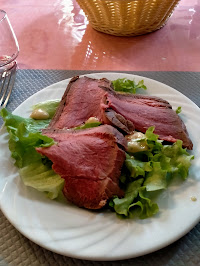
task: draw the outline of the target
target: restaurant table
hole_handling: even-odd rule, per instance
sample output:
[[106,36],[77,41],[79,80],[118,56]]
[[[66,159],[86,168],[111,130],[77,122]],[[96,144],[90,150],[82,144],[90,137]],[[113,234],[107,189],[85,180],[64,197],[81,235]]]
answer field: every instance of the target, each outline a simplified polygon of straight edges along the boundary
[[[103,72],[118,72],[134,74],[150,78],[171,86],[185,95],[200,107],[200,0],[181,0],[173,14],[163,28],[151,33],[135,37],[117,37],[95,31],[88,22],[83,12],[75,0],[23,0],[19,1],[13,0],[0,0],[0,8],[6,11],[13,27],[19,43],[20,51],[18,58],[18,69],[14,88],[7,107],[11,112],[26,99],[38,91],[56,82],[78,75]],[[0,220],[0,265],[105,265],[200,265],[200,224],[196,225],[189,233],[169,246],[155,252],[136,258],[112,262],[103,262],[80,260],[60,255],[42,248],[19,233],[1,213]]]

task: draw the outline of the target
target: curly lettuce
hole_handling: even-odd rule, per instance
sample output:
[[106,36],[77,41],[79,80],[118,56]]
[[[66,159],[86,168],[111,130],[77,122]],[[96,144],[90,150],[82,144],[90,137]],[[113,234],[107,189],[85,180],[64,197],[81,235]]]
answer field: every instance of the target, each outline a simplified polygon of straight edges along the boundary
[[8,132],[10,137],[9,140],[9,148],[11,152],[11,156],[15,159],[15,165],[20,168],[24,167],[30,163],[38,160],[42,156],[36,152],[35,147],[47,147],[53,145],[54,143],[53,139],[41,134],[40,130],[45,127],[49,124],[49,120],[36,120],[29,118],[23,118],[19,116],[14,115],[5,109],[0,110],[0,114],[3,118]]
[[9,148],[11,152],[11,156],[15,161],[15,165],[20,169],[19,173],[24,184],[46,193],[47,197],[53,199],[57,197],[61,191],[64,185],[64,180],[52,170],[51,163],[45,163],[48,161],[42,157],[35,149],[37,147],[48,147],[54,144],[54,140],[40,133],[40,130],[48,125],[49,120],[36,120],[29,118],[23,118],[19,116],[14,115],[5,109],[1,109],[0,115],[4,118],[5,124],[10,137],[9,140]]
[[120,78],[111,82],[115,91],[122,92],[130,93],[134,94],[136,93],[138,89],[142,89],[146,90],[148,88],[144,85],[144,81],[142,80],[140,80],[137,84],[134,80],[130,80],[125,78],[120,79]]
[[189,154],[182,146],[182,141],[177,139],[177,142],[171,145],[163,145],[156,134],[153,133],[155,127],[150,127],[145,134],[145,140],[148,146],[148,150],[139,152],[126,154],[126,157],[121,178],[120,181],[125,191],[124,198],[114,197],[110,202],[110,207],[119,215],[130,218],[137,217],[144,219],[155,215],[159,210],[158,205],[151,198],[151,192],[167,189],[170,180],[174,178],[181,177],[184,181],[187,177],[191,163],[195,156]]

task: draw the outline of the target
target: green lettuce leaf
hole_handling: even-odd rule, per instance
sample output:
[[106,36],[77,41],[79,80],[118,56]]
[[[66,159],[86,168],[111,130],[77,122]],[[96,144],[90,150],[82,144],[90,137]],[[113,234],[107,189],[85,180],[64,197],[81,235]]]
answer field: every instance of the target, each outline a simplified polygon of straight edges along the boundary
[[[128,217],[133,218],[137,216],[142,219],[150,217],[158,212],[159,209],[157,204],[152,202],[151,196],[156,195],[155,193],[167,188],[171,179],[180,176],[184,179],[186,179],[191,165],[191,160],[193,160],[194,156],[189,154],[182,146],[182,141],[179,140],[175,143],[171,145],[165,145],[158,139],[158,135],[154,134],[154,127],[151,127],[146,131],[145,136],[148,147],[148,151],[143,151],[132,154],[126,154],[126,159],[123,168],[123,174],[120,178],[121,186],[128,188],[132,188],[131,195],[125,193],[125,197],[121,199],[117,198],[113,199],[113,207],[117,213]],[[131,180],[143,177],[143,187],[134,187],[137,185]],[[139,193],[139,195],[135,197],[134,195]]]
[[145,219],[151,217],[157,213],[158,213],[159,209],[158,205],[151,200],[148,196],[146,191],[146,187],[144,186],[139,189],[139,194],[138,201],[134,203],[129,206],[129,210],[130,218],[133,218],[138,217],[141,219]]
[[125,166],[126,166],[129,171],[130,175],[130,177],[135,178],[139,176],[145,176],[145,172],[153,171],[152,170],[152,168],[150,162],[146,162],[139,160],[135,159],[135,157],[128,154],[126,154]]
[[177,106],[176,112],[177,114],[181,113],[182,109],[180,105],[178,108]]
[[177,140],[177,142],[172,145],[167,145],[163,146],[162,154],[169,158],[170,158],[171,170],[172,171],[168,171],[172,174],[173,177],[177,177],[179,176],[183,178],[184,179],[186,179],[188,176],[189,169],[191,165],[191,160],[195,159],[194,158],[194,156],[189,154],[186,150],[187,149],[182,148],[182,142],[181,140]]
[[162,189],[165,189],[167,186],[167,181],[166,177],[167,175],[167,171],[162,169],[161,166],[160,162],[152,162],[152,171],[146,174],[146,178],[144,183],[144,187],[145,185],[147,191],[154,191]]
[[150,141],[152,141],[156,142],[157,141],[159,136],[157,134],[153,133],[155,128],[155,127],[152,126],[148,128],[145,133],[146,138]]
[[[158,139],[160,137],[157,134],[153,133],[155,128],[155,127],[152,126],[150,127],[146,130],[145,136],[147,140],[148,148],[149,146],[149,151],[153,152],[151,153],[160,152],[163,146],[162,143],[162,141]],[[150,154],[149,154],[150,156],[152,155]]]
[[11,131],[10,130],[9,148],[11,152],[11,157],[15,159],[15,165],[20,168],[21,168],[33,162],[38,160],[41,156],[37,151],[36,153],[35,147],[46,147],[50,146],[55,143],[54,142],[50,137],[44,136],[37,132],[38,133],[29,133],[23,123],[21,123],[18,128],[15,132]]
[[143,182],[143,180],[142,178],[128,184],[128,185],[125,191],[125,197],[120,199],[117,197],[113,199],[114,207],[115,212],[122,215],[128,216],[129,214],[128,210],[130,205],[137,196],[140,188]]
[[136,84],[134,80],[131,80],[124,78],[120,79],[119,79],[112,81],[112,85],[113,85],[115,91],[119,91],[128,93],[132,93],[135,94],[137,90],[142,88],[142,89],[146,90],[147,89],[145,85],[144,86],[144,81],[142,80],[137,83],[139,84]]
[[46,120],[35,120],[31,118],[24,118],[20,116],[15,115],[11,113],[6,109],[5,108],[0,111],[0,115],[1,115],[5,123],[5,125],[7,128],[8,132],[12,130],[16,130],[21,123],[23,122],[29,132],[37,132],[46,127],[47,127],[50,121],[50,119]]
[[114,208],[114,209],[117,214],[118,215],[122,217],[133,218],[139,217],[141,219],[145,219],[151,217],[157,213],[158,213],[159,209],[158,205],[152,201],[150,197],[151,197],[146,190],[146,186],[142,186],[144,178],[140,178],[140,179],[134,181],[128,184],[128,185],[125,191],[125,195],[124,198],[118,199],[120,198],[116,197],[112,200],[110,206]]
[[57,198],[59,194],[62,190],[64,185],[64,179],[62,178],[54,172],[49,164],[43,164],[41,159],[39,159],[39,160],[33,163],[31,163],[24,167],[20,169],[19,173],[22,180],[25,185],[34,188],[38,190],[38,191],[45,192],[48,198],[53,199]]
[[11,152],[11,156],[15,159],[15,165],[21,170],[19,170],[22,180],[26,186],[30,186],[40,191],[45,192],[47,196],[51,199],[56,198],[62,189],[64,184],[64,180],[52,170],[52,164],[47,158],[45,159],[34,149],[37,147],[48,147],[54,144],[54,140],[40,133],[40,130],[48,125],[49,121],[45,120],[36,120],[29,118],[23,118],[19,116],[14,115],[6,110],[7,109],[2,109],[0,113],[4,120],[10,137],[9,140],[9,148]]
[[9,148],[11,152],[11,157],[15,159],[15,165],[20,168],[21,168],[41,158],[41,156],[35,149],[35,147],[46,147],[50,146],[54,144],[54,140],[42,134],[38,131],[48,125],[47,120],[36,120],[29,118],[23,118],[19,116],[14,115],[6,110],[7,109],[2,109],[0,113],[4,120],[10,137],[9,140]]

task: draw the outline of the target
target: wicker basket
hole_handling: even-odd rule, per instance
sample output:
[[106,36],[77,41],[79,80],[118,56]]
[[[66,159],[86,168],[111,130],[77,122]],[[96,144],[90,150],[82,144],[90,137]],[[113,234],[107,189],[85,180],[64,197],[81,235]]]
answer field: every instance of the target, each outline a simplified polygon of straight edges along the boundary
[[76,0],[85,13],[88,18],[89,22],[93,28],[99,31],[113,35],[122,36],[131,36],[140,35],[154,31],[161,28],[166,22],[169,17],[172,13],[175,7],[180,0]]

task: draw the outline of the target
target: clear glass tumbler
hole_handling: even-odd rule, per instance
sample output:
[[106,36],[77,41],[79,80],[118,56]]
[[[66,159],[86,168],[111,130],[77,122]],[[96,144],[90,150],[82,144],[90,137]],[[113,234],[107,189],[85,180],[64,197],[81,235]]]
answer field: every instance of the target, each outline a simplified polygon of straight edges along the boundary
[[0,73],[1,73],[10,69],[16,64],[16,59],[19,53],[19,47],[18,42],[10,22],[7,15],[5,11],[1,10],[0,11]]

